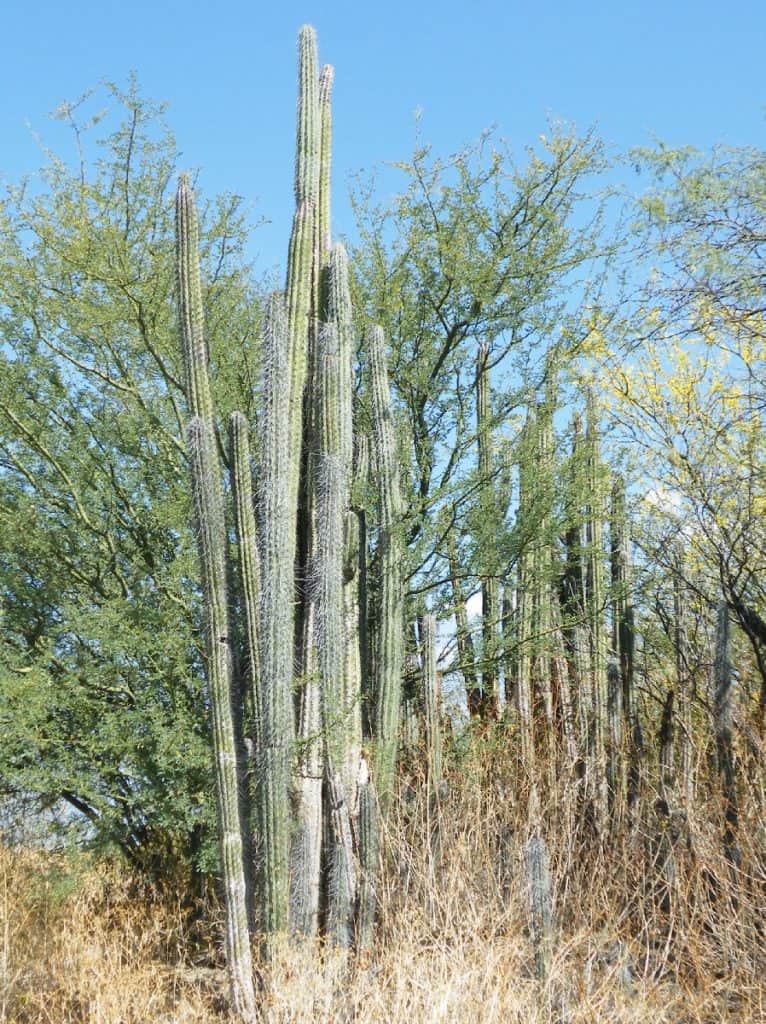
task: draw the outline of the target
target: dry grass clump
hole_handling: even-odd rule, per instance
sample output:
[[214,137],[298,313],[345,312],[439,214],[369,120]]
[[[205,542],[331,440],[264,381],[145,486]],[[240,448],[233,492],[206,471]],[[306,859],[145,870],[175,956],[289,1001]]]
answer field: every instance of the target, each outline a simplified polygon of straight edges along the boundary
[[0,1021],[18,1024],[93,1022],[112,1024],[143,1021],[164,1024],[224,1020],[224,1004],[219,995],[219,972],[194,971],[186,956],[189,928],[183,911],[167,896],[161,897],[152,887],[138,883],[116,865],[74,865],[64,858],[37,852],[0,849]]
[[[386,866],[380,887],[380,918],[375,949],[350,959],[314,943],[280,948],[270,968],[260,964],[262,1021],[266,1022],[357,1022],[361,1024],[440,1022],[525,1022],[694,1024],[751,1023],[766,1021],[766,844],[760,809],[755,804],[742,810],[737,851],[723,850],[720,810],[712,794],[704,794],[691,813],[669,818],[646,798],[646,813],[600,840],[569,825],[574,794],[554,793],[536,821],[550,849],[555,907],[555,934],[551,972],[542,987],[535,976],[522,848],[530,832],[526,803],[514,789],[515,775],[494,752],[480,742],[461,768],[439,812],[429,805],[419,778],[402,780],[403,799],[388,825]],[[211,921],[206,934],[196,934],[194,959],[188,915],[175,900],[136,884],[116,869],[97,865],[65,889],[63,866],[47,856],[0,851],[3,912],[0,1021],[119,1024],[226,1020],[225,983]]]

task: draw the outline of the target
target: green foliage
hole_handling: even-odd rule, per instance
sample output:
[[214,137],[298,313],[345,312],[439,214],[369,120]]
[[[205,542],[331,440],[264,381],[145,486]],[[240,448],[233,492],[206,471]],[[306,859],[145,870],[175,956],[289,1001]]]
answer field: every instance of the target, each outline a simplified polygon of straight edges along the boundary
[[[200,667],[195,564],[180,426],[181,391],[174,294],[172,206],[167,186],[177,163],[174,144],[158,109],[142,100],[135,89],[105,88],[116,126],[103,140],[93,142],[93,126],[78,124],[79,107],[64,108],[80,148],[81,162],[74,170],[53,154],[38,178],[8,190],[0,202],[2,289],[0,319],[0,583],[3,612],[0,714],[5,739],[0,757],[0,780],[6,794],[36,795],[45,805],[64,800],[87,820],[86,836],[98,846],[115,844],[137,863],[154,868],[172,856],[209,860],[211,782]],[[245,228],[236,200],[225,199],[204,208],[201,231],[205,299],[213,364],[224,348],[235,356],[213,375],[223,410],[240,398],[247,408],[257,359],[255,340],[258,314],[242,257]]]

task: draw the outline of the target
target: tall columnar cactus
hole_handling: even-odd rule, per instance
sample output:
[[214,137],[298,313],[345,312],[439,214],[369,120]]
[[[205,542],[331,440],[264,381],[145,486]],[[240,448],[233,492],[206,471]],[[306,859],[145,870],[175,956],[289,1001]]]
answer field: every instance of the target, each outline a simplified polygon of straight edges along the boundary
[[304,26],[299,35],[299,86],[294,189],[296,205],[288,255],[286,293],[289,339],[288,365],[289,381],[289,455],[288,500],[291,524],[291,548],[288,561],[291,566],[294,561],[303,436],[303,403],[308,364],[310,335],[318,317],[317,302],[319,282],[317,225],[319,197],[321,137],[316,37],[312,27]]
[[358,797],[357,790],[364,724],[365,687],[370,685],[367,615],[367,525],[365,504],[369,478],[369,440],[366,434],[357,434],[353,445],[351,506],[346,515],[344,579],[344,606],[346,649],[344,681],[345,686],[344,703],[347,718],[349,742],[343,774],[346,792],[350,794],[349,805],[352,816],[358,814]]
[[733,678],[730,647],[730,625],[728,605],[722,600],[718,607],[714,666],[713,723],[719,772],[721,780],[725,819],[724,844],[727,855],[734,863],[738,860],[737,832],[739,817],[733,739],[733,707],[732,692]]
[[303,702],[309,692],[316,691],[318,703],[315,736],[300,737],[308,748],[302,763],[310,768],[301,793],[315,804],[315,817],[299,818],[298,825],[306,830],[300,841],[306,862],[294,874],[294,892],[300,899],[294,906],[294,923],[302,932],[313,933],[317,926],[321,837],[321,788],[323,776],[331,808],[328,824],[328,910],[337,939],[347,945],[341,933],[350,933],[350,907],[353,899],[352,878],[351,827],[344,782],[349,786],[349,748],[361,738],[351,738],[345,681],[346,653],[343,588],[346,517],[349,509],[352,453],[351,367],[352,339],[347,263],[343,248],[335,248],[326,275],[326,319],[318,333],[312,374],[315,390],[306,464],[311,512],[307,570],[306,654],[304,661],[313,678],[302,681]]
[[376,325],[367,332],[372,400],[372,413],[379,516],[378,546],[380,575],[380,601],[377,618],[377,635],[375,669],[375,782],[381,804],[386,808],[393,791],[399,723],[403,653],[403,617],[404,607],[403,572],[404,552],[401,531],[401,502],[398,457],[393,413],[386,361],[383,330]]
[[232,1004],[235,1011],[243,1020],[255,1020],[255,1006],[248,921],[246,875],[243,854],[243,823],[240,812],[240,767],[238,763],[235,724],[238,716],[234,701],[232,638],[227,580],[225,513],[208,369],[208,354],[205,342],[198,254],[198,231],[194,202],[187,177],[181,177],[176,200],[179,315],[185,367],[187,398],[191,415],[187,436],[206,621],[207,673],[210,698],[219,831],[226,913],[226,946]]
[[[489,346],[485,341],[479,345],[476,367],[476,407],[480,500],[480,509],[485,528],[497,521],[496,511],[497,507],[492,459],[492,418],[490,397]],[[482,715],[496,717],[498,710],[497,661],[497,637],[499,618],[498,578],[492,566],[494,545],[486,544],[484,555],[485,564],[481,579],[482,603]]]
[[533,714],[532,663],[530,652],[530,642],[533,626],[533,577],[534,563],[530,534],[534,472],[532,463],[536,428],[534,410],[529,408],[520,443],[518,520],[521,550],[518,561],[517,578],[517,593],[516,638],[518,646],[515,689],[520,741],[522,767],[526,775],[531,795],[536,795],[536,750]]
[[261,704],[261,665],[259,631],[259,619],[261,604],[261,573],[252,482],[251,456],[246,416],[239,412],[233,412],[229,421],[229,460],[239,566],[239,579],[241,588],[249,669],[255,749],[261,749],[263,740],[260,726]]
[[294,735],[292,700],[294,596],[293,563],[288,558],[294,550],[294,522],[290,514],[289,391],[284,385],[289,373],[287,316],[283,296],[271,295],[266,310],[263,331],[264,386],[262,399],[258,513],[262,572],[260,632],[261,680],[259,691],[261,744],[255,753],[258,790],[257,815],[261,845],[260,899],[261,925],[267,934],[286,930],[288,917],[288,848],[290,829],[290,767]]
[[563,626],[573,701],[575,705],[579,750],[583,759],[579,767],[584,768],[589,745],[591,712],[591,668],[590,649],[586,617],[586,599],[585,592],[586,576],[583,515],[586,489],[586,473],[585,444],[580,416],[576,413],[572,425],[573,440],[566,484],[566,562],[561,585],[561,599]]
[[611,525],[610,529],[613,600],[612,606],[613,650],[618,663],[622,692],[622,713],[627,732],[627,744],[628,752],[626,796],[629,814],[637,800],[640,781],[640,768],[643,751],[643,740],[636,699],[634,666],[635,656],[635,637],[634,614],[631,596],[631,572],[630,541],[625,503],[625,481],[620,475],[615,475],[612,488]]
[[551,684],[557,699],[559,722],[564,754],[564,771],[566,776],[570,778],[573,769],[578,762],[580,755],[573,699],[570,666],[567,655],[559,594],[551,587],[551,626],[552,632],[551,669]]
[[554,719],[554,704],[552,664],[553,631],[553,535],[552,531],[554,486],[553,421],[557,398],[557,373],[553,358],[549,357],[547,364],[545,398],[537,403],[534,437],[534,462],[533,507],[532,578],[533,688],[536,702],[540,710],[542,744],[545,748],[549,783],[553,787],[556,762],[556,723]]
[[356,922],[356,945],[364,951],[372,946],[375,917],[377,906],[377,886],[380,865],[379,832],[379,806],[374,781],[370,776],[366,760],[362,759],[358,781],[359,806],[358,823],[358,841],[360,874],[358,892]]
[[442,774],[441,700],[441,689],[437,672],[436,649],[436,620],[434,614],[428,613],[421,618],[421,631],[423,678],[423,695],[429,788],[434,795],[438,795]]
[[361,572],[360,527],[358,516],[352,509],[352,490],[355,474],[367,476],[366,445],[357,445],[357,461],[354,465],[353,416],[352,408],[354,336],[347,255],[343,246],[337,243],[330,252],[327,268],[327,332],[320,341],[320,353],[326,384],[323,388],[321,430],[323,451],[338,465],[340,502],[338,527],[341,550],[333,565],[341,590],[333,596],[340,618],[337,628],[338,657],[342,663],[335,668],[331,661],[324,671],[324,729],[329,761],[340,775],[346,802],[352,816],[356,806],[356,789],[361,748],[361,687],[362,657],[360,645]]
[[623,717],[623,697],[622,684],[618,664],[615,659],[609,659],[607,666],[606,746],[606,766],[609,808],[613,824],[617,824],[622,814],[624,803]]
[[459,665],[464,681],[468,711],[470,716],[475,717],[480,714],[482,705],[482,689],[478,680],[475,666],[476,656],[473,640],[468,620],[465,595],[462,584],[460,563],[453,528],[448,528],[446,532],[446,543],[456,625],[456,637]]
[[682,582],[683,568],[683,552],[679,550],[677,556],[677,570],[674,576],[674,602],[676,677],[679,726],[679,773],[680,791],[687,807],[691,807],[694,797],[694,782],[692,748],[692,721],[691,714],[692,692],[687,632],[688,610],[686,604],[688,593]]
[[541,985],[545,985],[549,977],[552,961],[554,933],[552,895],[547,844],[541,836],[534,836],[527,841],[524,849],[528,896],[531,922],[531,931],[534,947],[537,979]]
[[[320,139],[318,192],[317,241],[320,263],[324,263],[325,256],[329,253],[331,246],[331,191],[330,186],[332,135],[331,98],[335,70],[329,65],[325,65],[322,69],[319,80],[318,105]],[[321,308],[321,274],[319,274],[320,295],[318,308]]]
[[290,498],[295,497],[296,549],[299,617],[296,630],[296,664],[298,668],[298,754],[294,786],[295,819],[290,850],[291,874],[290,917],[292,930],[312,935],[318,927],[322,823],[322,788],[325,769],[322,730],[323,681],[318,661],[320,649],[316,639],[325,596],[317,593],[316,579],[322,571],[320,546],[324,540],[318,528],[320,490],[326,466],[322,422],[322,394],[327,385],[320,358],[321,334],[329,329],[324,323],[326,280],[325,268],[330,236],[330,201],[329,196],[331,133],[330,98],[334,71],[327,66],[317,78],[316,45],[312,30],[301,31],[299,65],[299,114],[295,189],[298,219],[304,203],[307,209],[306,238],[300,236],[301,225],[296,222],[296,233],[301,240],[288,267],[287,290],[291,345],[291,456],[298,459],[295,476],[291,476]]
[[[376,781],[385,800],[393,787],[401,679],[403,608],[403,552],[397,452],[381,330],[370,331],[371,386],[378,487],[378,547],[381,575],[373,732],[374,782],[362,757],[362,686],[367,667],[366,514],[351,499],[354,340],[346,255],[341,247],[330,248],[331,67],[318,74],[314,31],[306,26],[300,33],[298,122],[295,179],[296,208],[290,242],[285,295],[272,295],[265,307],[262,332],[263,378],[255,499],[246,421],[239,412],[230,418],[230,469],[239,562],[237,573],[229,564],[220,464],[203,329],[195,215],[187,178],[181,178],[178,197],[179,308],[190,413],[189,446],[208,630],[208,661],[227,910],[227,947],[234,1005],[242,1017],[254,1015],[243,847],[247,814],[240,811],[241,700],[234,687],[232,637],[245,635],[252,693],[259,920],[267,952],[274,948],[268,937],[289,930],[314,934],[323,908],[327,933],[341,946],[350,944],[354,904],[359,906],[359,935],[368,942],[373,922],[378,854]],[[357,443],[357,476],[367,477],[363,442]],[[230,603],[229,580],[241,583],[239,599]],[[232,609],[241,609],[244,628],[235,628]]]
[[586,440],[587,479],[586,508],[587,580],[586,586],[592,679],[592,790],[596,824],[601,829],[605,826],[608,807],[608,794],[605,734],[608,698],[607,689],[607,640],[604,616],[605,597],[603,575],[603,529],[604,507],[599,448],[599,430],[595,397],[591,391],[587,399]]

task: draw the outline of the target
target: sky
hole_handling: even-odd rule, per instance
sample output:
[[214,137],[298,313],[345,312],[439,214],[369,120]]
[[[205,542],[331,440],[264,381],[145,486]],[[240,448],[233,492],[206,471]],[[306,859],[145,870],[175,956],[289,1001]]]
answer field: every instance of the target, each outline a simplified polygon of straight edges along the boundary
[[243,196],[253,218],[268,217],[272,223],[257,233],[254,254],[263,269],[283,261],[291,219],[297,31],[306,21],[317,28],[321,61],[334,64],[334,229],[353,238],[353,220],[346,197],[353,174],[409,157],[416,140],[416,111],[421,138],[441,154],[453,153],[493,124],[515,150],[534,143],[551,117],[575,123],[582,132],[593,126],[614,153],[660,138],[669,145],[689,144],[706,148],[718,142],[766,148],[766,77],[762,74],[766,37],[766,5],[757,0],[605,2],[519,2],[392,0],[386,3],[320,3],[175,0],[4,0],[0,82],[0,180],[13,181],[42,165],[37,135],[56,151],[63,139],[61,126],[48,120],[48,112],[106,78],[123,86],[134,71],[144,96],[168,103],[167,120],[176,134],[184,167],[197,170],[206,193],[231,191]]

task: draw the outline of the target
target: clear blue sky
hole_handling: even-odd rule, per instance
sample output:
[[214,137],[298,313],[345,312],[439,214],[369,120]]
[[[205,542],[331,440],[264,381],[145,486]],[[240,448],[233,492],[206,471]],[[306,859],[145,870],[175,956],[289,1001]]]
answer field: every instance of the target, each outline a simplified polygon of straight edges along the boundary
[[564,3],[560,0],[463,1],[395,0],[375,4],[218,1],[181,0],[4,0],[0,72],[0,175],[12,179],[39,166],[42,160],[26,124],[56,144],[57,128],[46,120],[46,113],[105,77],[123,85],[134,70],[146,96],[169,102],[168,120],[177,135],[185,166],[199,168],[205,191],[235,190],[274,222],[259,242],[267,264],[281,260],[289,229],[295,89],[295,41],[299,25],[310,21],[318,30],[321,61],[335,64],[335,229],[354,232],[344,199],[350,172],[409,156],[414,142],[414,110],[422,109],[421,135],[441,152],[451,152],[494,123],[515,148],[534,141],[545,129],[548,114],[574,122],[582,129],[595,124],[605,142],[619,150],[660,138],[672,145],[689,143],[705,148],[717,142],[766,148],[766,4],[753,0],[734,2],[663,0]]

